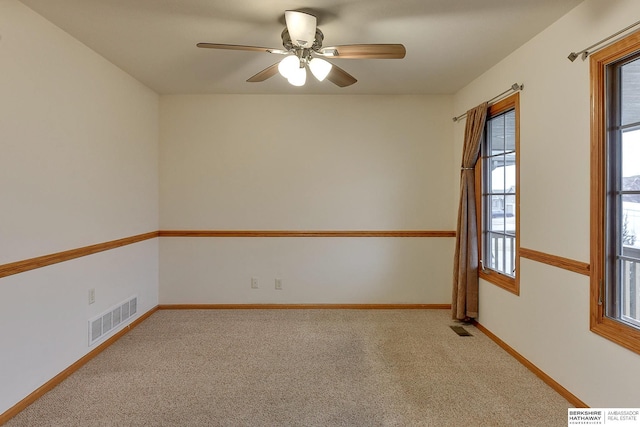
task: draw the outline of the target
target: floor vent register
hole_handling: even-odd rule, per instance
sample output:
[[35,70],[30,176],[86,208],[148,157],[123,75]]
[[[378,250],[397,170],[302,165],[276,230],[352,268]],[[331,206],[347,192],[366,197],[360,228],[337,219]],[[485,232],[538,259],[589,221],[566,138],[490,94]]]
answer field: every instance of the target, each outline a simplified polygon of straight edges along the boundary
[[90,346],[107,336],[110,332],[115,330],[120,325],[128,319],[134,316],[137,312],[137,296],[134,296],[129,299],[120,303],[99,315],[89,320],[88,330],[89,334],[89,346]]

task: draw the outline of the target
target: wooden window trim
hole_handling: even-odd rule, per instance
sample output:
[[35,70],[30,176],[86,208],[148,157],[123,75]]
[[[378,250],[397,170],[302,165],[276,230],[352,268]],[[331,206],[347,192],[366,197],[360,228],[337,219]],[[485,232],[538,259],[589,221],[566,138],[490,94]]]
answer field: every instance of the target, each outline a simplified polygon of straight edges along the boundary
[[[493,270],[486,272],[479,268],[479,277],[484,280],[517,295],[520,293],[520,253],[520,218],[521,214],[520,209],[520,121],[519,92],[516,93],[490,106],[487,113],[488,119],[503,113],[511,109],[515,109],[515,115],[516,172],[516,226],[515,263],[516,269],[515,278],[510,277]],[[483,230],[482,226],[483,222],[482,197],[482,162],[480,158],[475,167],[476,199],[477,225],[478,233],[478,252],[481,259],[483,252]]]
[[640,32],[630,35],[590,56],[591,112],[591,173],[590,186],[591,190],[590,207],[590,262],[591,266],[590,285],[590,327],[591,331],[635,352],[640,354],[640,330],[608,317],[605,314],[605,303],[600,297],[604,291],[605,281],[605,264],[606,248],[605,244],[606,210],[605,203],[606,191],[605,178],[607,169],[605,105],[606,100],[605,83],[606,67],[610,64],[640,51]]

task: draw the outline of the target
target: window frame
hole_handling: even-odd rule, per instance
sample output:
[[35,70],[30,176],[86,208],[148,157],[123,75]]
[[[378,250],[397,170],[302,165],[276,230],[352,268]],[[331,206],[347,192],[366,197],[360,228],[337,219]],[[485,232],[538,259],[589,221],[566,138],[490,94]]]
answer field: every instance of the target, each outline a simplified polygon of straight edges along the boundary
[[640,34],[635,32],[591,55],[590,60],[591,108],[591,155],[590,238],[591,242],[590,255],[590,330],[636,353],[640,353],[640,329],[606,315],[607,275],[607,228],[611,226],[607,219],[607,182],[609,151],[607,143],[607,92],[607,67],[636,54],[640,53]]
[[[515,222],[515,277],[508,276],[496,270],[479,267],[479,278],[519,296],[520,288],[520,216],[520,122],[519,91],[512,95],[491,105],[487,112],[487,125],[490,119],[512,110],[515,114],[515,164],[516,168],[515,177],[516,186],[515,199],[515,207],[516,211]],[[478,252],[480,261],[484,258],[484,221],[485,213],[483,205],[484,193],[483,165],[484,161],[483,153],[487,140],[487,130],[485,126],[482,144],[475,170],[475,182],[478,240]]]

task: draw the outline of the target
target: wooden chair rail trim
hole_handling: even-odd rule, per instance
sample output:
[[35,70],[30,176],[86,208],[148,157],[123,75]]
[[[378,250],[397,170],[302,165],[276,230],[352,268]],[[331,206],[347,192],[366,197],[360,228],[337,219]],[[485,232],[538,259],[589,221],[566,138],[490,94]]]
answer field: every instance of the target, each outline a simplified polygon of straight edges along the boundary
[[0,266],[0,278],[16,274],[62,262],[128,245],[157,237],[159,232],[155,231],[153,232],[145,233],[111,241],[55,253],[1,265]]
[[160,230],[132,236],[124,238],[37,257],[0,265],[0,278],[9,276],[67,261],[77,258],[109,250],[158,237],[289,237],[455,237],[456,231],[438,230],[414,230],[366,231],[362,230],[350,231],[299,231],[277,230]]
[[199,310],[214,309],[218,310],[227,309],[240,309],[244,310],[257,309],[360,309],[364,310],[383,309],[451,309],[451,304],[160,304],[157,309],[164,310],[192,310],[201,309]]
[[4,424],[16,415],[71,375],[127,333],[132,329],[137,326],[159,309],[156,306],[140,316],[131,323],[99,345],[84,356],[58,374],[31,393],[12,407],[0,415],[0,425]]
[[520,248],[519,255],[522,257],[535,261],[567,270],[583,275],[590,276],[591,269],[590,264],[542,252],[525,248]]
[[159,237],[292,237],[290,238],[299,237],[455,237],[457,232],[448,230],[305,230],[209,230],[159,230]]
[[547,374],[527,359],[478,322],[474,322],[474,325],[483,333],[533,373],[562,396],[564,398],[573,405],[578,408],[586,408],[590,407],[587,405]]

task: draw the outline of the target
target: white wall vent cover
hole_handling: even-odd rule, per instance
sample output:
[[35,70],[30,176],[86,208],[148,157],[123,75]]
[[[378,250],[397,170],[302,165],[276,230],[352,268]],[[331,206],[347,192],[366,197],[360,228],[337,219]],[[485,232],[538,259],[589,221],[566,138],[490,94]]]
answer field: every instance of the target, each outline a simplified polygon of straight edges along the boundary
[[110,332],[114,331],[118,326],[136,314],[137,310],[137,296],[133,296],[127,300],[112,307],[108,310],[89,320],[88,328],[89,340],[89,346],[90,346],[107,336]]

